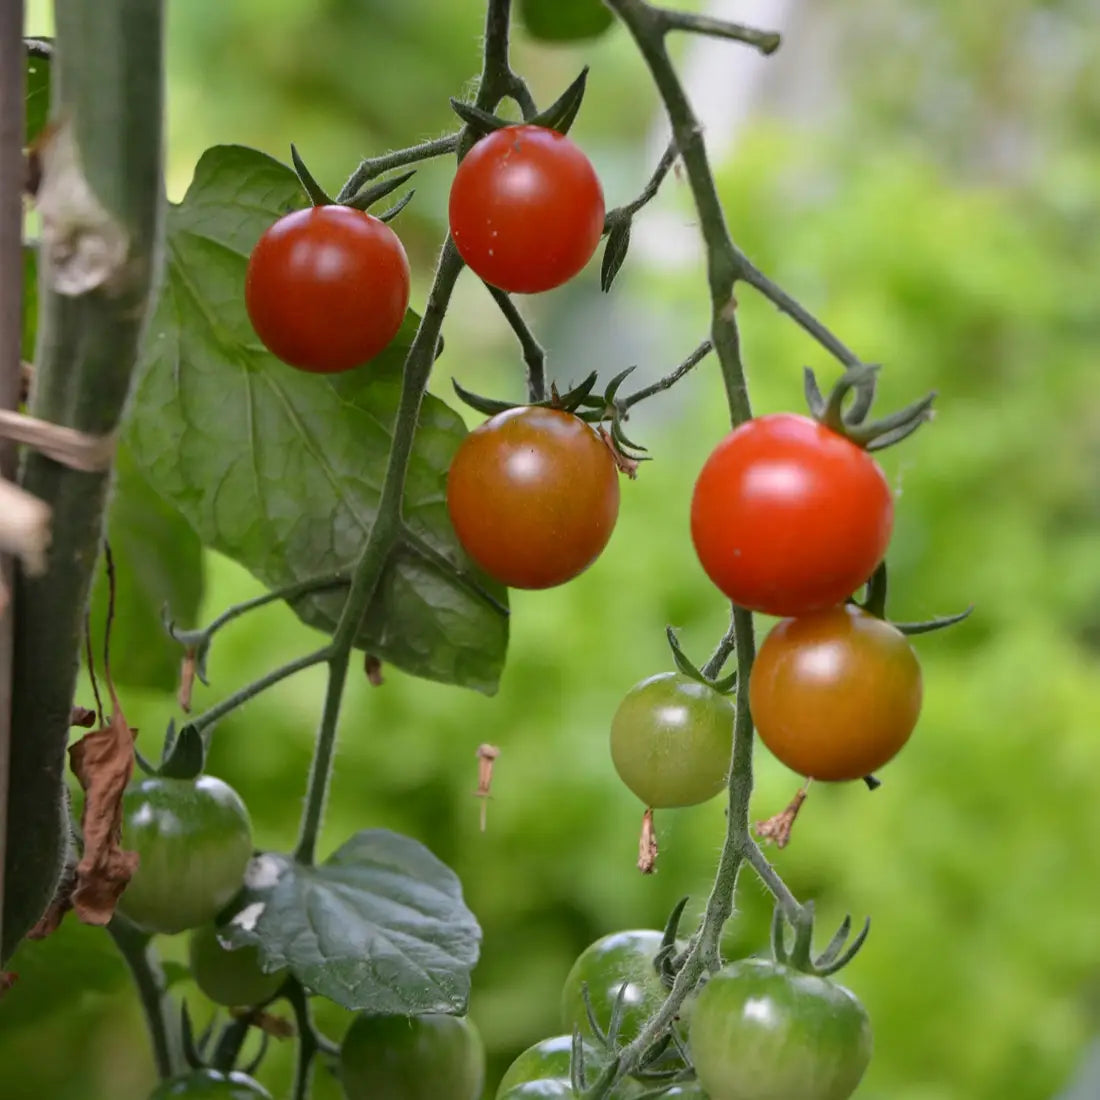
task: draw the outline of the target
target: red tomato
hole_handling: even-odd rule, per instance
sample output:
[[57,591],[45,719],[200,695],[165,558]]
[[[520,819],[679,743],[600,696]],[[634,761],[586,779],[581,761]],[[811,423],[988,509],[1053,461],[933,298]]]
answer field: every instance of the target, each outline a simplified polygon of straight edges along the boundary
[[851,605],[835,607],[796,619],[783,620],[770,631],[753,666],[749,684],[751,710],[760,738],[776,757],[801,776],[834,781],[860,779],[881,767],[899,753],[918,721],[922,698],[922,676],[917,656],[905,636],[893,626]]
[[691,531],[698,557],[711,580],[732,601],[745,608],[777,616],[798,616],[840,603],[865,583],[885,554],[893,524],[893,498],[882,471],[867,451],[809,418],[792,414],[777,414],[753,419],[730,433],[711,454],[697,479],[691,509]]
[[586,569],[607,545],[617,518],[620,495],[617,470],[609,449],[590,426],[569,412],[533,406],[510,409],[493,417],[466,436],[452,460],[447,481],[447,505],[453,525],[465,552],[489,575],[513,588],[540,589],[562,584]]
[[410,296],[410,273],[406,253],[396,234],[380,219],[348,207],[332,205],[296,211],[280,219],[263,234],[251,255],[246,276],[245,294],[247,311],[257,335],[274,355],[291,365],[310,372],[335,373],[361,365],[380,353],[396,335],[404,318]]
[[480,278],[507,292],[534,293],[556,288],[576,275],[591,258],[602,235],[605,211],[602,189],[592,165],[582,151],[565,135],[539,126],[523,125],[502,128],[481,139],[460,162],[452,185],[449,207],[450,232],[463,259]]

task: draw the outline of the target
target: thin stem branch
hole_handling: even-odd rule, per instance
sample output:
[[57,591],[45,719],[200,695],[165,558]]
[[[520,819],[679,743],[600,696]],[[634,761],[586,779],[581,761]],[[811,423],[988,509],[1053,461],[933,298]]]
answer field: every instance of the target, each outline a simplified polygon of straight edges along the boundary
[[728,39],[740,42],[755,48],[765,55],[770,55],[778,49],[781,43],[781,37],[778,33],[765,31],[705,15],[661,8],[661,18],[666,31],[685,31],[708,36]]
[[534,402],[546,400],[545,351],[534,335],[509,294],[485,282],[487,289],[515,334],[520,345],[527,368],[527,388],[530,401]]
[[717,679],[730,655],[736,650],[737,627],[736,606],[731,606],[730,625],[711,657],[701,670],[704,676],[711,681]]
[[151,937],[117,915],[106,928],[127,964],[137,988],[150,1037],[158,1076],[168,1078],[185,1068],[178,1023],[179,1018],[174,1001],[166,992],[164,975],[159,958],[151,942]]
[[[0,411],[18,408],[21,386],[21,349],[23,268],[22,251],[22,194],[24,183],[24,64],[22,37],[24,13],[22,0],[0,5]],[[13,617],[8,605],[14,581],[13,558],[0,553],[0,943],[3,943],[4,883],[11,728],[13,636]],[[8,442],[0,442],[0,479],[15,480],[16,448]]]
[[650,178],[643,189],[634,200],[609,212],[605,219],[605,232],[609,231],[612,225],[618,220],[624,217],[631,217],[637,213],[657,195],[661,184],[678,157],[678,150],[674,137],[669,142]]
[[666,391],[687,374],[714,350],[713,342],[709,337],[704,340],[671,372],[656,382],[629,395],[618,402],[620,412],[625,412],[637,404],[660,392]]
[[337,202],[344,202],[355,196],[364,185],[373,179],[393,169],[453,153],[457,147],[460,133],[454,133],[406,148],[363,160],[350,176],[337,195]]
[[287,663],[253,682],[211,707],[189,723],[208,742],[209,731],[219,720],[276,684],[303,670],[329,660],[332,650],[332,646],[327,646]]

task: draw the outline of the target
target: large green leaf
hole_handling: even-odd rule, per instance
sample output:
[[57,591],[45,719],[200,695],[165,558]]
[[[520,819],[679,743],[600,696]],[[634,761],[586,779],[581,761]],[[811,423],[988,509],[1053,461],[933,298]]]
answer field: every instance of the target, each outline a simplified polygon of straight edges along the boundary
[[[196,624],[203,588],[203,553],[200,541],[185,519],[153,490],[136,467],[127,447],[120,447],[116,462],[116,481],[106,523],[116,573],[116,609],[111,638],[111,663],[114,680],[132,685],[171,690],[177,685],[182,651],[179,644],[169,637],[162,624],[162,608],[168,608],[174,621],[184,629]],[[94,636],[99,637],[105,622],[108,589],[102,569],[96,577],[92,606]]]
[[306,987],[351,1010],[380,1015],[415,1015],[429,1012],[464,1013],[470,989],[470,973],[478,958],[481,934],[477,921],[464,904],[458,877],[416,840],[383,829],[359,831],[319,867],[306,867],[283,856],[268,854],[254,860],[247,877],[250,884],[248,902],[226,929],[226,939],[233,945],[257,944],[265,971],[288,968]]
[[[280,363],[260,345],[250,326],[242,298],[247,258],[259,235],[282,214],[303,204],[300,186],[290,168],[254,150],[233,146],[212,148],[202,157],[183,203],[169,212],[166,268],[160,300],[147,337],[128,437],[136,459],[153,486],[185,515],[204,542],[242,563],[271,588],[350,566],[357,558],[376,514],[400,393],[400,370],[417,321],[411,313],[393,344],[369,365],[337,377],[311,376]],[[410,527],[450,564],[431,565],[407,552],[391,562],[357,639],[359,646],[419,676],[494,691],[507,645],[507,616],[478,594],[444,506],[446,469],[466,430],[459,416],[430,395],[424,401],[407,480],[405,514]],[[341,611],[341,591],[297,600],[294,610],[309,623],[330,631]],[[502,604],[507,593],[479,578]]]

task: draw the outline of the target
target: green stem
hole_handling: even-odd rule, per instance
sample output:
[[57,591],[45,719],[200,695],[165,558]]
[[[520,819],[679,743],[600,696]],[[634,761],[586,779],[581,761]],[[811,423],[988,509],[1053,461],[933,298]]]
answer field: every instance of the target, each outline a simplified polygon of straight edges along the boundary
[[246,686],[207,710],[189,723],[208,743],[209,731],[219,720],[271,687],[296,673],[330,659],[332,650],[331,646],[328,646],[287,663]]
[[520,345],[527,368],[527,388],[530,401],[535,402],[546,400],[545,353],[509,294],[485,282],[487,289],[512,329]]
[[[51,137],[38,204],[53,205],[45,219],[39,269],[39,318],[31,415],[99,437],[116,431],[127,398],[160,264],[164,191],[162,177],[163,3],[153,0],[55,0],[56,42],[52,65],[53,117],[61,122]],[[20,483],[53,508],[53,537],[45,576],[17,580],[8,829],[22,841],[7,851],[3,942],[0,957],[5,959],[46,908],[57,885],[67,843],[64,772],[71,706],[79,662],[84,612],[101,539],[110,473],[79,473],[32,451],[25,457]]]
[[[15,0],[0,7],[0,410],[17,409],[20,389],[23,270],[22,255],[24,108],[23,0]],[[8,792],[8,767],[11,735],[13,619],[10,613],[0,609],[0,870],[5,864]],[[0,478],[14,480],[16,468],[16,447],[9,442],[0,442]],[[13,559],[0,553],[0,594],[9,595],[14,581]],[[3,943],[4,877],[0,872],[0,943]]]
[[127,965],[136,985],[150,1036],[158,1075],[162,1078],[170,1077],[186,1068],[178,1026],[178,1013],[175,1003],[165,990],[165,977],[149,935],[140,931],[118,916],[106,927]]
[[636,214],[656,196],[663,181],[677,159],[678,151],[674,138],[668,144],[646,185],[636,198],[623,206],[610,211],[605,218],[605,234],[615,222],[625,217],[629,218]]
[[622,399],[618,404],[621,412],[625,412],[637,404],[653,396],[670,388],[709,355],[715,349],[712,341],[709,337],[703,341],[671,372],[654,383],[635,392]]
[[778,33],[764,31],[701,14],[664,9],[662,13],[662,20],[667,31],[680,30],[713,37],[719,37],[741,42],[754,47],[767,56],[776,51],[781,43],[781,37]]
[[[378,510],[359,561],[355,564],[349,591],[327,653],[329,681],[309,775],[295,858],[306,865],[313,863],[331,776],[338,722],[351,651],[358,630],[387,566],[401,545],[405,530],[402,511],[405,483],[421,404],[430,377],[443,322],[454,287],[464,264],[449,236],[443,246],[422,317],[404,364],[402,390]],[[483,68],[476,106],[491,111],[504,95],[516,95],[517,86],[527,88],[508,66],[509,0],[488,0]],[[460,151],[469,147],[473,135],[464,130],[459,142]]]
[[363,160],[351,175],[340,191],[337,197],[337,202],[345,202],[355,196],[366,183],[380,175],[395,168],[445,155],[454,152],[457,147],[460,134],[456,133],[373,158]]

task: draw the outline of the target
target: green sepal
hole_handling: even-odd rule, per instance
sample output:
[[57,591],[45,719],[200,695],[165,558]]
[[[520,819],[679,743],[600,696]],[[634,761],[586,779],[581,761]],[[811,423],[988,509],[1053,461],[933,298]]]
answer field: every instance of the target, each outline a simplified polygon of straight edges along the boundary
[[192,779],[201,774],[205,765],[205,747],[202,737],[192,724],[183,725],[178,734],[174,734],[174,722],[170,722],[164,755],[158,774],[163,777],[178,779]]
[[602,258],[600,280],[601,291],[608,292],[624,263],[628,252],[631,237],[632,217],[615,218],[613,223],[606,227],[607,237]]
[[206,668],[211,641],[211,637],[202,629],[186,631],[178,630],[172,617],[170,608],[166,605],[162,608],[161,617],[164,628],[170,637],[182,646],[194,662],[195,675],[204,686],[209,686]]
[[584,1043],[579,1026],[575,1026],[573,1030],[571,1047],[570,1068],[570,1079],[573,1092],[578,1096],[582,1095],[586,1088],[586,1077],[584,1047]]
[[456,394],[463,403],[476,410],[490,416],[518,407],[515,403],[488,398],[474,393],[465,389],[452,377],[452,385]]
[[405,195],[390,207],[375,216],[382,222],[388,223],[394,220],[405,208],[412,200],[416,192],[415,189],[410,189]]
[[577,116],[584,97],[589,69],[586,65],[577,77],[553,104],[529,120],[528,124],[540,126],[566,134]]
[[502,120],[489,112],[451,96],[450,103],[452,109],[478,139],[498,130],[517,123]]
[[938,617],[920,622],[891,623],[900,632],[908,636],[932,632],[952,626],[968,618],[973,611],[975,605],[971,605],[962,612],[947,616]]
[[182,1052],[189,1067],[193,1070],[198,1070],[206,1067],[200,1049],[200,1044],[196,1042],[189,1010],[186,1001],[182,1001],[180,1011],[180,1036]]
[[804,393],[806,402],[810,412],[814,419],[821,420],[824,415],[826,407],[826,400],[817,382],[815,372],[809,367],[803,367],[803,373]]
[[666,637],[678,670],[684,675],[696,681],[721,694],[728,694],[736,687],[737,677],[736,671],[718,681],[711,680],[687,658],[679,644],[675,631],[672,626],[666,626]]
[[292,143],[290,147],[293,168],[302,186],[314,207],[333,205],[333,201],[319,184],[310,172],[297,151],[296,146]]
[[598,377],[598,372],[593,371],[578,385],[563,395],[559,395],[554,385],[551,386],[551,397],[549,401],[540,403],[569,412],[574,412],[583,405],[594,387]]
[[863,781],[867,787],[872,792],[882,786],[882,781],[878,779],[875,775],[870,774],[863,777]]
[[625,379],[636,369],[636,365],[632,365],[613,377],[606,387],[604,394],[604,401],[607,406],[613,406],[617,397],[618,391]]
[[371,186],[365,187],[342,204],[361,211],[367,211],[370,206],[399,188],[416,174],[416,169],[411,169],[394,176],[377,182]]
[[777,963],[808,974],[825,977],[837,972],[849,963],[862,947],[870,931],[870,917],[866,918],[863,927],[847,948],[843,949],[851,928],[851,918],[847,915],[823,952],[815,959],[811,959],[814,916],[814,906],[811,900],[802,907],[802,918],[797,925],[792,923],[796,937],[793,948],[787,949],[785,929],[787,921],[780,904],[775,905],[771,926],[771,944],[773,957]]
[[593,1035],[600,1044],[606,1046],[608,1039],[602,1025],[596,1016],[587,982],[581,982],[581,995],[588,1024]]

